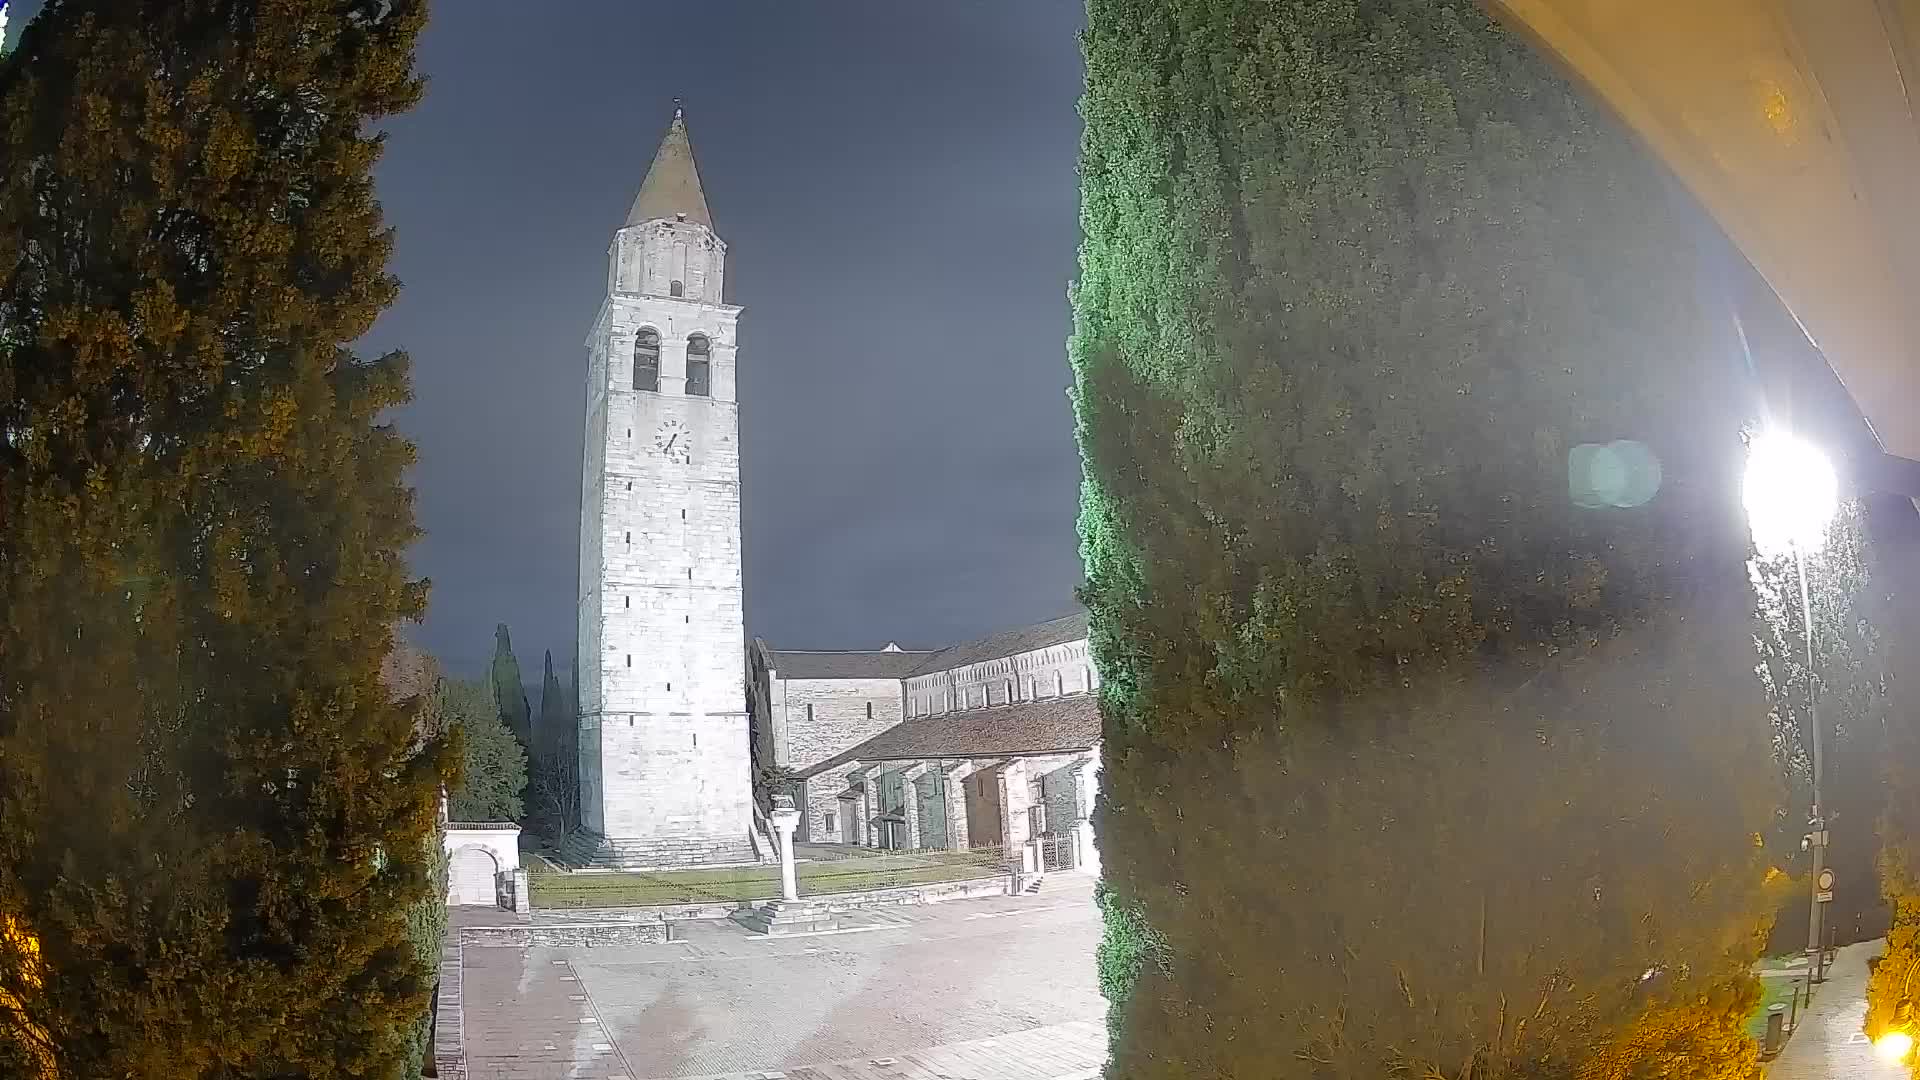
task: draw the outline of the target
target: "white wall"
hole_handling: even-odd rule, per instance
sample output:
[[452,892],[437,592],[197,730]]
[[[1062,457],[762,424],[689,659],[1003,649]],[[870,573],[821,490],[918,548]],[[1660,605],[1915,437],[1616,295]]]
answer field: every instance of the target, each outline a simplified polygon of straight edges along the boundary
[[906,680],[906,710],[909,718],[973,708],[1087,692],[1098,687],[1098,677],[1090,657],[1087,638],[919,676]]
[[496,874],[519,868],[518,843],[520,828],[513,825],[490,825],[476,828],[450,826],[446,831],[444,840],[450,863],[447,903],[451,906],[479,905],[492,907],[497,905]]

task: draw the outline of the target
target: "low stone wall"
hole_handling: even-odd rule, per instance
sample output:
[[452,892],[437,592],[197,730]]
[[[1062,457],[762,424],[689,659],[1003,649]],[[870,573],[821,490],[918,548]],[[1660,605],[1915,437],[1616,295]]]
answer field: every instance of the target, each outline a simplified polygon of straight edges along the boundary
[[443,941],[439,972],[439,980],[434,1012],[433,1059],[430,1064],[437,1080],[467,1080],[467,1064],[464,1049],[463,976],[458,933],[450,929]]
[[821,895],[802,895],[801,900],[817,908],[834,912],[893,906],[913,905],[990,896],[1010,895],[1011,887],[1009,876],[1002,874],[987,878],[932,883],[868,891]]
[[489,926],[471,926],[460,929],[461,945],[475,947],[584,947],[659,944],[669,940],[669,924],[663,920],[602,921],[577,923],[550,923],[534,922]]

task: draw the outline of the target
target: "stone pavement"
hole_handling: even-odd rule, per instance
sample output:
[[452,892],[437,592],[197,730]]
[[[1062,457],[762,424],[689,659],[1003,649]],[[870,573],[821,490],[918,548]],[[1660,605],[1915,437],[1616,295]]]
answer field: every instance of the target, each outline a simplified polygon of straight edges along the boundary
[[1107,1055],[1107,1033],[1103,1023],[1084,1021],[1031,1029],[1003,1036],[939,1045],[890,1057],[852,1059],[784,1070],[712,1074],[688,1080],[1092,1080],[1100,1075]]
[[722,921],[676,924],[676,940],[665,944],[587,948],[466,947],[463,951],[463,1011],[469,1080],[680,1080],[721,1076],[741,1080],[777,1073],[796,1080],[1091,1080],[1105,1058],[1104,1002],[1098,994],[1092,957],[1100,929],[1089,880],[1054,876],[1040,894],[875,911],[870,926],[769,940]]
[[1800,1018],[1798,1026],[1780,1056],[1765,1068],[1767,1080],[1907,1080],[1909,1070],[1902,1064],[1878,1060],[1862,1028],[1866,1008],[1867,960],[1884,950],[1884,939],[1839,948],[1825,983],[1818,988],[1811,1006]]

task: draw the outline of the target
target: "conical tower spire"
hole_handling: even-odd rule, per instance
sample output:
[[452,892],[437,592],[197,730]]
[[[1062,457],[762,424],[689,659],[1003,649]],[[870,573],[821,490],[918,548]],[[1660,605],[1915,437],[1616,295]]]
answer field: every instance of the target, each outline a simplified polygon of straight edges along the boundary
[[675,99],[674,115],[666,136],[662,140],[626,220],[628,227],[655,219],[684,220],[712,228],[711,217],[704,197],[679,99]]

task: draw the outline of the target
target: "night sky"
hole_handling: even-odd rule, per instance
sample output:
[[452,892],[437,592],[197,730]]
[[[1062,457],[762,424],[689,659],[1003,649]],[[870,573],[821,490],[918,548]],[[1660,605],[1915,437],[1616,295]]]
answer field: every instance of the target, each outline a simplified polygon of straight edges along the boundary
[[[746,610],[749,631],[787,649],[938,645],[1069,612],[1080,570],[1074,528],[1078,483],[1065,354],[1076,240],[1080,4],[1075,0],[967,0],[963,3],[571,0],[538,5],[487,0],[438,0],[419,55],[429,92],[417,110],[393,119],[378,190],[396,234],[401,297],[360,348],[411,352],[416,400],[397,420],[419,447],[417,571],[433,579],[430,615],[416,637],[455,673],[477,673],[491,651],[495,623],[507,622],[530,680],[548,648],[563,671],[573,652],[586,334],[604,292],[605,253],[681,96],[716,229],[729,246],[727,300],[744,306],[739,341]],[[13,3],[16,27],[37,5]]]

